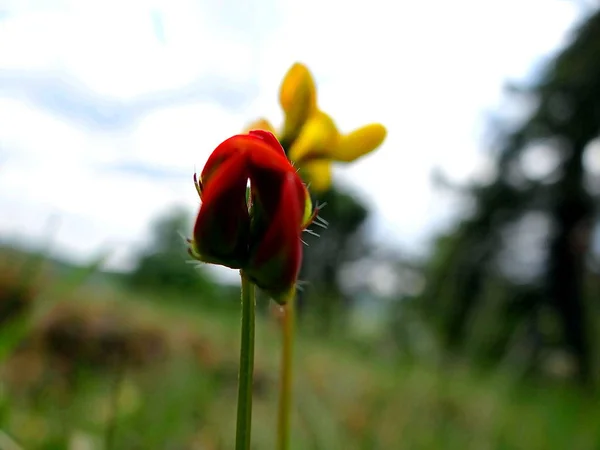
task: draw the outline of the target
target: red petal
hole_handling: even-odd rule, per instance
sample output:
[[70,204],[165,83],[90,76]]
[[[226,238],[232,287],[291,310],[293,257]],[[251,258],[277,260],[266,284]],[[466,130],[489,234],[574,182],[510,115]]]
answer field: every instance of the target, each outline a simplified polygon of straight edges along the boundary
[[194,226],[194,246],[201,255],[208,260],[223,260],[232,259],[237,260],[245,256],[246,240],[249,228],[249,215],[246,203],[247,169],[245,162],[245,155],[242,153],[224,162],[203,187],[203,201]]
[[222,163],[231,157],[240,153],[249,153],[254,164],[267,168],[272,168],[278,170],[289,170],[293,169],[280,144],[272,133],[256,130],[246,134],[236,135],[222,142],[212,153],[209,157],[205,165],[201,175],[201,181],[204,183]]
[[240,152],[241,148],[236,143],[236,135],[222,142],[220,145],[216,147],[207,160],[201,173],[200,180],[203,184],[207,182],[209,178],[215,171],[220,166],[231,157]]
[[302,219],[303,211],[302,206],[298,200],[295,177],[295,173],[287,173],[283,178],[279,206],[276,211],[265,234],[251,251],[251,259],[249,265],[248,272],[258,286],[275,296],[289,291],[296,282],[300,268],[302,255],[301,239],[299,223]]
[[284,156],[286,156],[285,151],[280,143],[273,133],[269,132],[269,131],[257,129],[257,130],[250,130],[248,134],[256,136],[260,138],[266,142],[276,153],[280,153]]

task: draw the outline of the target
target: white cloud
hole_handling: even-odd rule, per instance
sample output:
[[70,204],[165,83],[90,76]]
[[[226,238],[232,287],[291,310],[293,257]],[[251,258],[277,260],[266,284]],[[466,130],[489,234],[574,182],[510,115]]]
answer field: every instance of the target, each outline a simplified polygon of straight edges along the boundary
[[481,2],[475,0],[412,2],[339,3],[311,0],[301,3],[291,0],[278,2],[273,11],[263,2],[246,13],[226,14],[235,4],[219,7],[185,0],[123,3],[115,2],[63,2],[50,9],[30,2],[28,11],[3,20],[0,30],[0,69],[63,71],[101,96],[126,101],[142,94],[181,87],[208,74],[222,77],[229,83],[258,83],[257,100],[235,112],[208,103],[166,107],[143,116],[131,130],[110,134],[86,130],[19,101],[0,97],[0,164],[0,207],[11,213],[0,220],[0,231],[38,236],[44,232],[37,217],[58,213],[63,219],[62,245],[86,255],[110,241],[121,245],[142,235],[151,217],[175,201],[193,206],[197,201],[189,179],[167,181],[101,171],[98,165],[128,160],[183,171],[199,169],[213,146],[257,116],[266,116],[275,122],[282,120],[277,101],[280,78],[296,59],[308,63],[317,78],[320,106],[334,116],[341,129],[347,131],[366,122],[381,121],[389,127],[389,137],[380,150],[350,166],[336,167],[335,177],[356,187],[377,212],[377,237],[415,246],[448,217],[453,206],[432,190],[429,177],[433,166],[441,166],[455,179],[466,179],[486,164],[480,153],[481,112],[497,103],[506,77],[522,77],[536,58],[560,45],[577,12],[572,2],[542,0]]
[[[210,22],[194,2],[179,1],[162,5],[156,11],[142,2],[87,2],[71,8],[57,8],[50,10],[32,11],[5,19],[0,30],[0,68],[61,70],[74,76],[95,92],[113,98],[130,99],[153,91],[178,88],[193,81],[203,74],[210,73],[218,74],[234,82],[239,81],[251,63],[252,54],[245,42],[233,40],[219,31],[218,25]],[[152,12],[160,11],[161,24],[168,39],[163,41],[158,36]]]
[[192,172],[195,164],[200,169],[212,150],[224,139],[242,127],[244,120],[243,116],[229,112],[220,106],[212,104],[194,104],[162,109],[145,116],[130,134],[127,147],[136,159],[147,163],[160,165],[164,167],[179,168]]
[[[6,152],[10,157],[28,161],[38,164],[60,160],[82,163],[86,160],[86,150],[88,145],[93,144],[84,131],[73,126],[56,117],[34,107],[27,103],[12,99],[0,98],[0,122],[3,126],[0,130],[0,152]],[[96,153],[94,146],[87,153]]]

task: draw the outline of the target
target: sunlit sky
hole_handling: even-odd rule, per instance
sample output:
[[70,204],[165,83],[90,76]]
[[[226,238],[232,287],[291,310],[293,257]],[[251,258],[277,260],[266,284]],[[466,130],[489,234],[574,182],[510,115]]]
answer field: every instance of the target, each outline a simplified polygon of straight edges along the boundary
[[49,218],[58,218],[54,246],[58,252],[82,261],[107,248],[113,249],[112,266],[123,266],[134,244],[145,240],[150,220],[176,203],[196,208],[198,200],[190,178],[219,142],[242,129],[250,120],[263,115],[278,124],[282,120],[277,98],[280,79],[295,60],[306,62],[316,77],[320,107],[332,115],[343,132],[373,120],[387,125],[390,134],[381,149],[350,166],[337,166],[334,179],[352,189],[373,208],[372,238],[411,251],[420,251],[435,231],[448,224],[453,204],[433,189],[430,178],[432,169],[439,166],[454,180],[464,180],[485,172],[484,146],[481,139],[486,113],[498,106],[505,80],[527,77],[543,58],[563,43],[580,12],[575,2],[561,0],[349,1],[234,0],[74,1],[19,1],[0,2],[0,236],[37,242],[49,233]]

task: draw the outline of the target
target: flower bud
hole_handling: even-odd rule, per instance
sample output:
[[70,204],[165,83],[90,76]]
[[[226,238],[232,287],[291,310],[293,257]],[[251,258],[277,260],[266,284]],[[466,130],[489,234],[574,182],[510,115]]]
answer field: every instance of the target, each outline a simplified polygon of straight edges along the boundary
[[302,257],[301,234],[314,218],[309,194],[296,170],[287,158],[281,145],[272,133],[262,130],[253,130],[248,133],[231,137],[218,146],[208,158],[196,187],[201,196],[202,204],[195,223],[190,252],[192,256],[199,260],[241,269],[255,284],[266,292],[276,301],[283,304],[293,295]]

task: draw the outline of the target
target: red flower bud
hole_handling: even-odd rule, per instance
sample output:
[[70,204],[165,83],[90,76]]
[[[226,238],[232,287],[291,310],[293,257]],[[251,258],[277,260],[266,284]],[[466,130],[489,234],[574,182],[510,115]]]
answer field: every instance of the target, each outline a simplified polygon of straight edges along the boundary
[[[293,292],[300,267],[302,254],[301,235],[311,208],[308,193],[298,174],[287,158],[283,149],[273,134],[259,129],[246,134],[233,136],[219,145],[208,158],[196,186],[203,202],[196,220],[190,253],[199,260],[242,269],[252,281],[280,303],[284,303]],[[250,183],[249,194],[247,190],[248,179]]]

